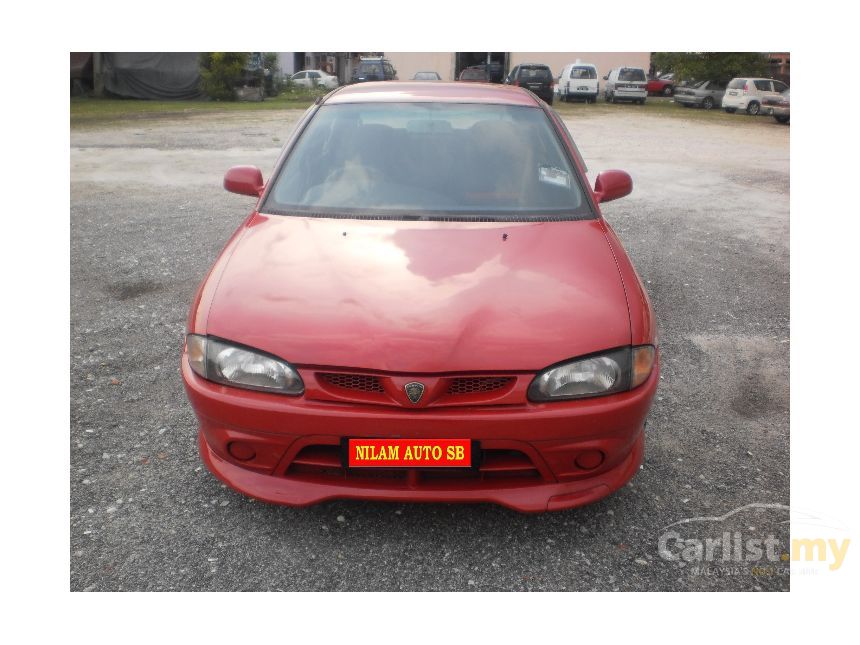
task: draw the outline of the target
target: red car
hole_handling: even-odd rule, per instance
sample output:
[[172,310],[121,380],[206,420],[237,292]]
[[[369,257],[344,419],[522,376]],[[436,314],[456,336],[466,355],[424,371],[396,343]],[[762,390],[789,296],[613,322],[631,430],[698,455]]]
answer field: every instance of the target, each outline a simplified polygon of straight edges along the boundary
[[547,105],[522,88],[466,83],[386,83],[343,86],[309,109],[296,128],[267,184],[256,167],[234,167],[225,174],[225,189],[257,198],[256,207],[234,233],[202,284],[191,307],[181,367],[186,389],[199,421],[199,448],[210,471],[233,488],[261,501],[300,506],[335,498],[446,502],[489,502],[528,512],[570,508],[598,500],[623,486],[637,471],[643,457],[645,421],[659,380],[654,316],[642,284],[615,234],[600,213],[600,204],[627,195],[633,189],[629,174],[607,170],[588,186],[585,166],[564,124]]
[[646,88],[649,95],[653,95],[672,96],[674,92],[674,74],[668,74],[658,77],[660,78],[649,78],[646,85]]

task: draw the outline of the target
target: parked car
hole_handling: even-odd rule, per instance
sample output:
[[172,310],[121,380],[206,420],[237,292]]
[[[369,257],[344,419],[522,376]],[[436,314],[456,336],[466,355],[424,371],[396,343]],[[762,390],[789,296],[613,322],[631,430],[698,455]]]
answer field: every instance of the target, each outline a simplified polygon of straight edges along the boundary
[[490,62],[489,64],[485,63],[475,66],[486,70],[488,82],[495,83],[503,83],[504,79],[505,79],[504,68],[502,64],[497,62]]
[[470,82],[478,82],[485,83],[490,81],[486,70],[480,67],[468,67],[462,70],[458,79],[459,81]]
[[560,100],[567,102],[578,99],[593,103],[597,100],[599,93],[599,76],[597,67],[591,64],[578,61],[564,67],[557,81],[556,88]]
[[319,86],[331,89],[338,87],[339,83],[337,77],[329,74],[322,70],[306,70],[294,74],[290,77],[290,81],[297,86],[308,87],[315,87]]
[[761,78],[735,78],[730,81],[728,85],[722,101],[722,107],[729,113],[733,113],[740,109],[751,115],[759,115],[763,99],[769,97],[776,97],[789,88],[787,85],[778,80]]
[[785,124],[789,122],[790,114],[790,89],[786,89],[777,97],[765,97],[762,101],[763,108],[767,113],[772,115],[777,122]]
[[528,63],[515,66],[506,78],[504,82],[510,85],[524,87],[532,92],[545,101],[547,104],[552,105],[554,94],[554,79],[551,70],[548,66],[541,64],[534,64]]
[[419,71],[413,76],[412,80],[425,81],[438,81],[442,80],[440,76],[437,72],[433,71]]
[[645,70],[641,68],[629,67],[620,67],[612,70],[603,78],[606,82],[604,90],[604,98],[606,102],[613,103],[620,101],[630,101],[635,103],[644,104],[647,97],[647,80]]
[[359,63],[353,70],[351,77],[351,83],[398,80],[396,70],[388,59],[380,57],[362,57]]
[[644,426],[660,377],[655,318],[645,290],[616,234],[600,214],[603,204],[631,193],[631,176],[620,170],[603,171],[590,191],[582,160],[560,117],[528,91],[489,85],[414,82],[401,84],[395,92],[378,92],[379,85],[352,85],[322,99],[308,110],[267,184],[256,167],[232,167],[223,179],[226,190],[253,197],[258,203],[221,252],[192,302],[180,366],[185,388],[199,422],[199,447],[204,464],[223,482],[258,501],[301,506],[341,497],[378,501],[487,502],[532,512],[570,508],[596,501],[627,484],[643,460]]
[[668,74],[648,79],[646,86],[647,92],[652,95],[672,96],[675,89],[674,74]]
[[680,85],[675,89],[674,96],[675,103],[687,107],[700,107],[708,110],[721,105],[723,96],[726,89],[726,82],[706,80],[696,82],[690,85]]

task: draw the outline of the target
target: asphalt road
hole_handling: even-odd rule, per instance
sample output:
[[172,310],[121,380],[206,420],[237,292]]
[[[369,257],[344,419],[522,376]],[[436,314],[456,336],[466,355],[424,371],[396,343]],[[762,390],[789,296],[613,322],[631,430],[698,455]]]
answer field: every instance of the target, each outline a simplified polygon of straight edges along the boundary
[[[225,193],[219,186],[225,168],[243,162],[270,168],[300,112],[207,115],[184,119],[136,120],[71,132],[71,563],[71,590],[788,590],[790,577],[776,568],[755,572],[747,560],[664,560],[658,549],[665,527],[686,518],[722,515],[751,503],[789,505],[789,127],[742,115],[730,123],[636,115],[635,106],[621,106],[617,112],[566,120],[592,172],[608,168],[626,168],[634,178],[634,194],[604,207],[605,216],[618,232],[648,288],[659,320],[664,375],[648,424],[645,464],[629,486],[597,504],[565,512],[529,516],[492,506],[383,504],[337,501],[301,510],[256,503],[222,486],[202,465],[197,454],[195,418],[182,389],[178,366],[188,305],[212,260],[253,204],[251,199]],[[725,530],[756,538],[789,539],[784,510],[749,507],[724,520],[676,524],[686,540],[721,536]]]

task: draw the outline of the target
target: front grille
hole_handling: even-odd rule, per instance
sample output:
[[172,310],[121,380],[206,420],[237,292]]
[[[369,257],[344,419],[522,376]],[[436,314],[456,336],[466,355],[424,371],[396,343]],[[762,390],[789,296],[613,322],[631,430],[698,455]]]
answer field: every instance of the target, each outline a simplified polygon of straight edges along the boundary
[[448,395],[462,395],[496,391],[504,388],[512,382],[514,378],[508,377],[462,377],[450,379],[448,391]]
[[384,390],[378,377],[372,375],[352,374],[330,373],[321,373],[318,378],[333,386],[339,388],[364,392],[370,392],[383,393]]

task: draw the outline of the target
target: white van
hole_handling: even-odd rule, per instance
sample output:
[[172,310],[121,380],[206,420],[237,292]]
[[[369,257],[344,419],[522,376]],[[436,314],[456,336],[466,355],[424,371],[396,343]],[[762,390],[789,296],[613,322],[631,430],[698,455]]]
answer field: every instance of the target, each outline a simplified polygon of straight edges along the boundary
[[604,90],[604,97],[606,102],[613,103],[624,100],[644,104],[647,97],[647,77],[644,69],[635,67],[620,67],[612,70],[604,79],[606,83]]
[[570,101],[578,99],[583,99],[587,102],[595,103],[599,94],[599,76],[597,66],[578,60],[574,63],[567,64],[563,69],[556,84],[556,90],[561,101]]

